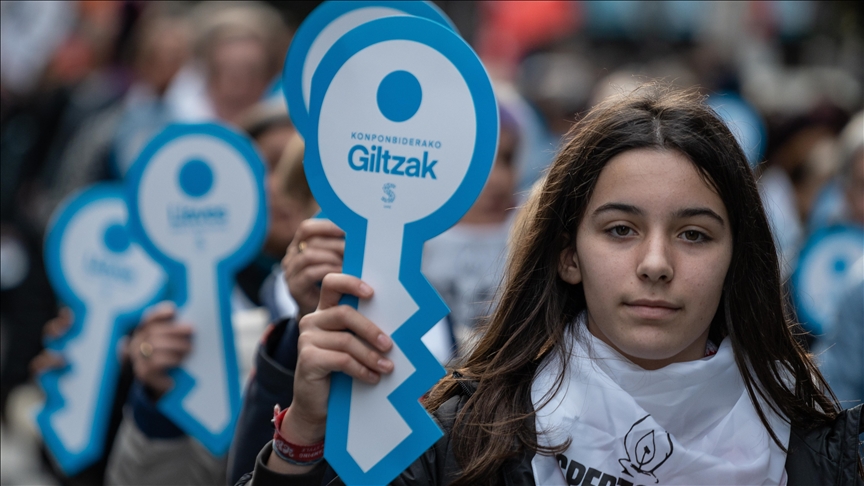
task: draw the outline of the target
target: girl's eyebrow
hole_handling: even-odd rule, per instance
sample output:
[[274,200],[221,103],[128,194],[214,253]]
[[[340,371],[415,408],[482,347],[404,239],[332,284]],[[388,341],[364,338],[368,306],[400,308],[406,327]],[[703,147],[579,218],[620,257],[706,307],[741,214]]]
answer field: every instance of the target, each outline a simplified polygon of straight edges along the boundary
[[[699,216],[707,216],[717,221],[721,226],[725,226],[725,220],[717,213],[711,209],[706,207],[695,207],[693,208],[684,208],[679,210],[674,213],[675,219],[682,219]],[[617,211],[639,216],[644,216],[644,211],[638,207],[628,204],[611,202],[601,205],[593,212],[592,217],[596,217],[604,212]]]
[[644,211],[637,207],[632,205],[621,203],[616,203],[607,203],[600,206],[594,211],[592,216],[595,217],[605,212],[613,211],[617,211],[640,216],[644,215]]
[[676,218],[681,219],[699,216],[707,216],[717,221],[721,226],[725,226],[725,221],[719,214],[707,207],[698,207],[694,208],[686,208],[676,211],[675,216]]

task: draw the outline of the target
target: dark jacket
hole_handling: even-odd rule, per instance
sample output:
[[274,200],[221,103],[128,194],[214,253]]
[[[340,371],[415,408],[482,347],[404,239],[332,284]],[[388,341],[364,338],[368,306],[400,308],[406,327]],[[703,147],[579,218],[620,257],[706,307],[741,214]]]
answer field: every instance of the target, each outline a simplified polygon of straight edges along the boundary
[[[861,466],[858,454],[859,435],[864,432],[864,420],[860,406],[843,411],[831,426],[803,430],[793,427],[790,437],[786,468],[789,486],[810,485],[864,485],[858,471]],[[444,431],[445,435],[390,484],[398,486],[445,485],[451,483],[459,472],[449,439],[454,420],[476,387],[466,384],[463,388],[463,393],[448,400],[432,415]],[[250,451],[244,451],[247,455],[246,470],[255,470],[239,478],[237,486],[268,486],[272,485],[313,486],[337,486],[343,484],[325,461],[306,474],[290,476],[273,472],[265,466],[271,452],[271,445],[268,441],[256,456],[255,463],[251,463]],[[511,486],[528,485],[535,486],[531,461],[534,454],[529,452],[506,462],[501,469],[500,484]],[[293,379],[293,371],[279,376],[263,376],[278,369],[276,367],[259,367],[249,389],[258,387],[262,384],[277,384],[284,389]],[[255,423],[269,427],[274,403],[252,403],[253,398],[247,393],[243,414],[247,417],[256,413],[261,418]],[[254,434],[247,428],[251,422],[240,419],[234,443],[242,443],[248,447],[254,446],[248,438]],[[272,437],[272,427],[257,432],[257,437]],[[259,439],[253,453],[264,444],[264,439]],[[280,393],[274,390],[261,396],[274,396]],[[231,464],[236,472],[241,464]],[[259,365],[266,357],[259,354]]]

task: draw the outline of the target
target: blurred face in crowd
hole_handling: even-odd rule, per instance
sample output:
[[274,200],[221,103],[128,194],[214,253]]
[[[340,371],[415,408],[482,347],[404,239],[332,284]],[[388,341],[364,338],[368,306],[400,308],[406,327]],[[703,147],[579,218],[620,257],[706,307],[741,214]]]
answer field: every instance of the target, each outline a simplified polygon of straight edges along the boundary
[[588,329],[594,335],[644,369],[658,369],[671,363],[701,359],[704,355],[710,325],[720,302],[723,284],[732,257],[732,238],[727,210],[718,193],[705,182],[692,162],[679,152],[651,149],[636,149],[614,156],[602,170],[577,231],[576,242],[561,253],[559,274],[564,281],[573,284],[582,283],[587,304]]
[[144,33],[136,65],[139,78],[150,86],[159,94],[164,93],[174,76],[188,59],[190,55],[190,34],[188,24],[182,21],[166,19],[155,23],[148,32]]
[[222,119],[234,123],[242,113],[260,99],[270,81],[268,71],[268,60],[266,46],[257,39],[250,37],[237,37],[223,40],[214,47],[209,60],[208,83],[209,93],[217,114]]
[[288,124],[272,126],[256,137],[255,141],[259,150],[263,156],[268,172],[268,178],[272,175],[277,165],[288,142],[295,131],[294,127]]
[[852,220],[860,225],[864,225],[864,148],[858,151],[853,160],[852,165],[846,185],[846,196]]
[[502,127],[495,161],[486,184],[484,188],[473,205],[460,221],[461,223],[474,224],[501,224],[508,218],[508,211],[514,208],[515,204],[516,172],[514,165],[514,159],[517,146],[517,136],[513,131]]
[[312,203],[288,193],[286,189],[286,180],[290,171],[288,165],[302,162],[286,158],[285,149],[295,132],[294,128],[290,126],[275,126],[261,134],[257,139],[260,150],[265,157],[268,168],[265,182],[267,197],[269,219],[268,232],[264,247],[265,252],[275,257],[281,258],[285,253],[300,223],[305,219],[311,216],[314,209],[310,207]]

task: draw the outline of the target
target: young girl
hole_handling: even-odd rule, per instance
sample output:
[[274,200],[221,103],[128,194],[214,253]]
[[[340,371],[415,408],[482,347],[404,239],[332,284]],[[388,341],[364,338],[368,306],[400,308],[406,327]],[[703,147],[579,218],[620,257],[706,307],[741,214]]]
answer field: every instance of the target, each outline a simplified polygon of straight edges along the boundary
[[[673,92],[650,86],[600,104],[572,128],[543,185],[529,205],[514,242],[499,302],[484,334],[460,370],[438,383],[424,403],[445,429],[445,436],[403,473],[393,484],[583,484],[587,485],[680,484],[848,484],[861,480],[857,446],[861,409],[840,413],[821,375],[794,336],[795,327],[786,315],[774,243],[747,160],[724,123],[694,94]],[[394,367],[386,357],[393,342],[361,314],[337,303],[343,293],[371,299],[374,291],[356,277],[332,273],[324,279],[318,310],[302,319],[292,405],[281,417],[279,434],[288,442],[304,446],[324,440],[330,374],[336,370],[373,384]],[[323,462],[287,463],[267,445],[258,457],[253,484],[319,484],[331,472]]]

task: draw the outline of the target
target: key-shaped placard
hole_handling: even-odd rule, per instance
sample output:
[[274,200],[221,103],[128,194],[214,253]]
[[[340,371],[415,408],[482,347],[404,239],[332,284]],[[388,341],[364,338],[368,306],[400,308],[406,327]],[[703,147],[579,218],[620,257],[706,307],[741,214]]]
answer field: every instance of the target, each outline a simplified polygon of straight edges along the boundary
[[347,484],[387,484],[442,435],[439,429],[417,400],[445,373],[420,339],[449,310],[420,272],[423,242],[453,225],[467,211],[482,189],[493,163],[498,138],[498,112],[490,81],[480,61],[468,45],[450,29],[418,17],[399,16],[378,19],[355,28],[336,41],[320,63],[311,82],[310,123],[306,141],[305,166],[310,185],[325,213],[347,233],[343,271],[364,278],[375,290],[375,296],[357,308],[393,338],[395,345],[389,355],[396,369],[373,387],[337,373],[332,379],[324,455]]
[[69,475],[75,474],[101,457],[120,369],[117,341],[138,324],[143,309],[156,301],[165,285],[166,277],[162,270],[131,237],[127,229],[128,211],[122,185],[98,184],[74,196],[61,206],[53,218],[46,242],[45,255],[48,276],[58,296],[73,312],[73,323],[65,336],[46,344],[48,348],[61,354],[68,366],[47,372],[39,378],[46,395],[46,403],[37,418],[45,443],[64,472]]
[[230,298],[235,274],[258,253],[265,235],[267,218],[263,183],[264,173],[263,163],[247,138],[223,126],[215,124],[185,125],[169,125],[148,144],[127,175],[130,210],[130,227],[148,253],[165,267],[171,283],[172,295],[178,306],[178,318],[194,327],[193,348],[181,366],[171,373],[176,385],[158,402],[159,409],[186,432],[196,438],[217,456],[224,454],[229,447],[240,405],[238,369],[231,320]]
[[849,287],[850,276],[854,279],[861,269],[853,267],[864,255],[864,231],[858,226],[832,226],[819,231],[811,237],[801,252],[796,270],[792,277],[793,295],[799,317],[806,329],[816,335],[830,334],[844,291]]
[[376,1],[327,1],[318,6],[303,22],[292,39],[292,43],[284,67],[282,82],[292,120],[300,134],[305,138],[307,129],[310,125],[309,118],[309,104],[313,76],[321,60],[333,44],[346,33],[356,27],[372,20],[392,16],[409,15],[429,19],[451,29],[455,29],[449,19],[433,3],[422,1],[397,1],[380,0]]

